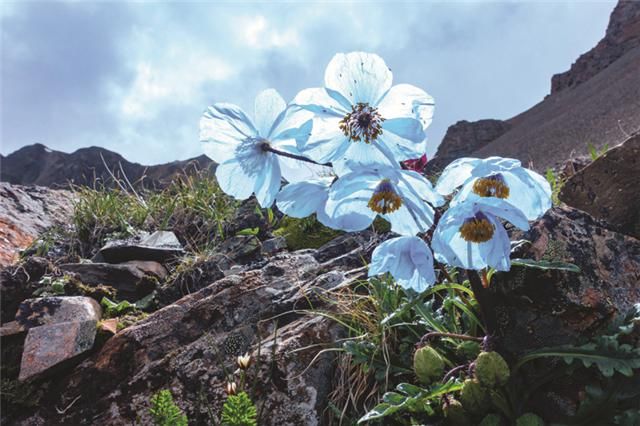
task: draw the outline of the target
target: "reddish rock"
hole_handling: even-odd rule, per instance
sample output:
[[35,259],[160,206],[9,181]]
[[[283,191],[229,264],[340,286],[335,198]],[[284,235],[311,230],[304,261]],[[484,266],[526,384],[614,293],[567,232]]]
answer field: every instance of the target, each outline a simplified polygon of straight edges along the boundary
[[575,174],[564,184],[559,196],[562,201],[571,206],[587,212],[593,216],[604,221],[614,230],[640,239],[640,198],[637,193],[640,186],[640,133],[628,139],[620,145],[611,149],[603,155]]
[[53,226],[65,226],[69,223],[72,210],[72,193],[68,191],[54,190],[42,187],[31,187],[12,185],[5,182],[0,182],[0,267],[12,264],[17,260],[19,252],[27,247],[43,232]]
[[23,381],[35,378],[53,367],[70,360],[92,348],[96,333],[96,320],[63,322],[31,328],[28,332],[25,340],[20,369],[19,380]]

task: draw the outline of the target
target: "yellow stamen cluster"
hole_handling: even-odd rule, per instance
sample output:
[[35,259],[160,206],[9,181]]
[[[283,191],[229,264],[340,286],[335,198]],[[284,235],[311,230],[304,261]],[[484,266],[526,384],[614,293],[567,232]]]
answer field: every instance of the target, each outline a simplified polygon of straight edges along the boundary
[[366,103],[359,103],[352,106],[352,111],[344,116],[344,117],[339,123],[340,130],[352,141],[356,142],[363,141],[368,144],[376,140],[378,136],[382,134],[382,123],[385,119],[380,115],[376,108],[371,107]]
[[491,239],[494,233],[495,229],[494,225],[485,217],[480,217],[476,216],[465,221],[459,229],[462,237],[466,241],[476,243],[480,243],[488,241]]
[[504,199],[509,197],[510,191],[509,187],[507,186],[502,177],[498,175],[494,175],[477,179],[474,183],[472,189],[475,194],[484,197],[495,197]]
[[398,194],[389,180],[385,179],[377,186],[368,203],[369,208],[376,213],[385,214],[393,212],[399,209],[402,204],[402,199]]

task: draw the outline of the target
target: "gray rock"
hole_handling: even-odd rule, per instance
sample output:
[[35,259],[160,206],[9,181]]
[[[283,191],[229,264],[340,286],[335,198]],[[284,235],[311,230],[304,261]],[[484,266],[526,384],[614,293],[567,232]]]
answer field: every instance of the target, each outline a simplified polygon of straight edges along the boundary
[[[226,372],[235,371],[235,357],[246,350],[257,360],[250,374],[257,374],[256,405],[264,406],[261,425],[321,425],[335,368],[333,355],[329,353],[318,356],[318,345],[339,339],[343,332],[338,325],[320,316],[294,314],[294,310],[320,307],[327,296],[325,292],[352,283],[361,276],[361,268],[354,271],[340,262],[329,272],[325,272],[334,259],[321,262],[315,259],[312,249],[300,252],[275,254],[264,266],[224,277],[160,310],[109,339],[99,352],[57,383],[58,395],[52,402],[39,406],[33,418],[39,416],[57,424],[87,424],[99,418],[102,425],[117,425],[137,420],[143,424],[148,423],[148,403],[150,396],[160,389],[170,388],[175,399],[194,424],[219,424],[218,416],[225,398]],[[353,258],[368,258],[373,247],[355,243],[351,252]],[[72,409],[61,415],[55,411],[55,406],[68,406],[80,393],[86,396],[76,402]],[[207,410],[201,410],[203,389]],[[342,258],[347,255],[336,250],[335,254]],[[214,419],[208,418],[207,411],[213,413]],[[277,332],[273,318],[278,318]],[[336,244],[345,248],[350,244]]]
[[216,248],[215,253],[212,257],[217,262],[219,267],[223,271],[231,269],[234,265],[239,264],[244,265],[261,260],[262,245],[259,239],[255,236],[237,235],[226,240]]
[[640,199],[638,192],[640,185],[640,132],[621,144],[613,148],[569,178],[561,190],[560,199],[567,204],[571,206],[587,212],[596,218],[604,220],[611,229],[640,239]]
[[287,243],[285,237],[275,237],[262,242],[262,255],[272,255],[278,252],[284,251],[287,247]]
[[133,260],[154,261],[162,263],[172,259],[183,255],[184,251],[182,246],[173,232],[163,231],[157,231],[151,234],[144,233],[132,238],[124,240],[117,240],[107,243],[96,255],[95,260],[100,261],[104,260],[109,263],[120,263]]
[[[59,266],[60,270],[72,274],[83,283],[87,285],[96,286],[101,284],[112,287],[117,290],[117,296],[119,300],[135,301],[151,293],[155,288],[155,279],[160,278],[151,271],[159,269],[159,265],[149,268],[141,269],[139,264],[135,263],[112,264],[108,263],[89,263],[63,264]],[[148,266],[149,264],[145,262],[142,266]]]

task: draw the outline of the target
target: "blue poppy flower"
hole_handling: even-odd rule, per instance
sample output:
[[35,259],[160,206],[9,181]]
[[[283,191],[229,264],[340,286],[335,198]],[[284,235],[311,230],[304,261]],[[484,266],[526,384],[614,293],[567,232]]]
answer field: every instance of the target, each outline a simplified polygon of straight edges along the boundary
[[413,236],[391,238],[379,245],[373,252],[368,274],[370,277],[389,272],[400,286],[406,289],[411,289],[417,292],[422,292],[435,283],[436,278],[434,270],[433,257],[430,249],[420,238]]
[[534,172],[522,167],[520,161],[513,159],[497,157],[490,157],[486,159],[468,158],[461,158],[452,162],[443,172],[438,181],[435,190],[444,195],[450,194],[458,187],[463,186],[451,201],[451,206],[455,206],[468,198],[471,193],[484,197],[494,197],[503,199],[521,210],[529,220],[534,220],[542,216],[551,206],[551,187],[545,178]]
[[203,143],[205,154],[218,164],[216,175],[219,184],[224,192],[238,199],[244,200],[254,194],[262,207],[270,207],[279,191],[282,177],[290,182],[302,181],[315,177],[324,172],[325,167],[277,155],[264,149],[268,146],[281,151],[299,155],[296,139],[307,136],[311,125],[310,117],[302,114],[290,114],[282,97],[272,88],[259,93],[255,100],[255,113],[253,121],[237,106],[225,103],[217,103],[207,109],[200,122],[200,138]]
[[492,197],[481,197],[471,193],[466,201],[449,208],[440,219],[433,236],[431,245],[437,260],[450,265],[467,269],[479,270],[490,266],[501,271],[510,270],[510,241],[506,231],[498,218],[503,218],[522,230],[527,230],[529,226],[526,216],[517,208],[500,198]]
[[288,216],[299,218],[303,218],[311,215],[315,213],[319,222],[326,226],[335,227],[335,225],[331,219],[326,213],[326,203],[328,199],[328,192],[334,177],[329,177],[324,179],[293,183],[286,185],[277,196],[276,202],[278,209]]
[[338,176],[348,173],[353,166],[379,164],[397,167],[399,161],[420,157],[426,150],[425,130],[432,120],[434,102],[432,97],[419,88],[406,84],[392,86],[392,74],[382,58],[377,55],[363,52],[353,52],[346,54],[336,54],[329,63],[325,72],[325,87],[306,89],[299,93],[291,103],[300,111],[311,111],[314,115],[310,136],[299,145],[300,150],[319,163],[332,163]]
[[[358,231],[370,226],[378,213],[392,224],[392,231],[402,235],[414,235],[427,230],[433,225],[434,211],[432,207],[442,205],[444,199],[434,191],[429,181],[416,172],[388,167],[373,167],[359,168],[339,178],[330,189],[326,209],[327,214],[338,228],[347,231]],[[352,213],[358,213],[355,217]]]

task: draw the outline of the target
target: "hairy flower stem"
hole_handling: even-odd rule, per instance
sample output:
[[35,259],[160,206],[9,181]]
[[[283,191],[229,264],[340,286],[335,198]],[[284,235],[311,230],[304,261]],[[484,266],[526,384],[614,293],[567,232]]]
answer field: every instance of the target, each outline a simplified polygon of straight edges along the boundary
[[493,313],[495,312],[493,300],[492,300],[487,288],[485,288],[478,272],[474,270],[467,270],[467,273],[471,286],[473,292],[480,308],[480,312],[485,326],[486,334],[490,336],[495,336],[496,328],[496,319]]
[[325,166],[332,167],[332,163],[319,163],[312,160],[306,157],[300,155],[288,153],[283,151],[278,150],[272,147],[267,143],[262,144],[262,149],[265,151],[271,152],[277,155],[286,157],[306,162],[313,164]]
[[482,337],[478,337],[470,336],[462,334],[442,332],[431,332],[424,335],[420,340],[419,345],[424,344],[430,340],[439,337],[445,337],[454,339],[463,340],[482,342],[484,338]]

